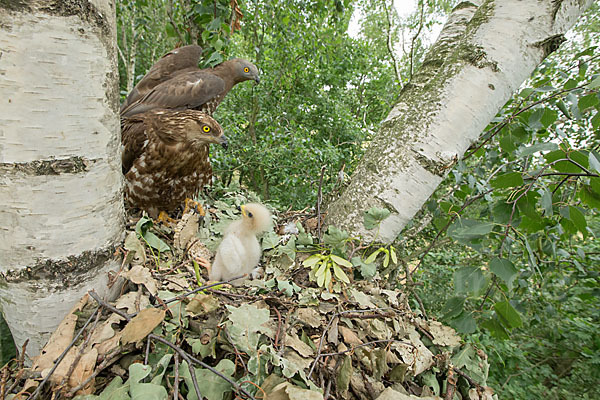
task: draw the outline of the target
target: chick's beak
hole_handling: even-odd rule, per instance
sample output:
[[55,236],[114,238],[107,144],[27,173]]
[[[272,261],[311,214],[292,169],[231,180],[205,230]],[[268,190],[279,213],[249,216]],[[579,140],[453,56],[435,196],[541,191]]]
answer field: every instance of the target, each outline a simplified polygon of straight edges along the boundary
[[219,144],[225,149],[229,148],[228,147],[228,140],[226,136],[224,135],[222,135],[219,139]]

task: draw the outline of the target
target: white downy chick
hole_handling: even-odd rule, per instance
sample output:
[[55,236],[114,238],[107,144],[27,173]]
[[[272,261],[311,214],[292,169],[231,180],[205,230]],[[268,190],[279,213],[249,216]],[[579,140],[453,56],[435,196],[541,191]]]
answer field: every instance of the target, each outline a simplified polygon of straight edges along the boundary
[[[272,225],[271,213],[263,205],[255,203],[252,203],[241,206],[241,210],[242,218],[231,223],[227,228],[223,239],[217,250],[216,256],[209,274],[210,281],[223,281],[241,275],[246,274],[250,275],[258,264],[262,251],[257,236],[263,232],[267,231]],[[230,283],[237,285],[243,283],[244,279],[239,279]]]

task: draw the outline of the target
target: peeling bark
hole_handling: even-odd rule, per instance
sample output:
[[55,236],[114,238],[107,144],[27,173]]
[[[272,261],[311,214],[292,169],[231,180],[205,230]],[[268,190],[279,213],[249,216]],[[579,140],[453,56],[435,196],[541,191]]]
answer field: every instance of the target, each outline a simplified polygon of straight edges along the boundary
[[18,347],[29,337],[28,356],[35,356],[67,312],[82,294],[93,288],[104,294],[109,293],[107,272],[120,266],[113,255],[123,233],[123,211],[121,183],[118,88],[115,37],[116,33],[114,3],[109,0],[32,0],[0,3],[0,99],[4,102],[0,116],[0,254],[0,305]]
[[510,0],[487,0],[482,2],[466,1],[459,4],[454,10],[436,43],[431,48],[421,68],[402,92],[397,102],[383,123],[340,197],[329,205],[326,223],[348,230],[353,235],[362,235],[367,239],[373,239],[374,231],[366,231],[362,224],[364,211],[372,207],[387,208],[393,214],[382,222],[377,239],[387,243],[392,242],[427,200],[449,171],[481,133],[498,111],[544,58],[559,45],[563,35],[576,21],[583,11],[592,4],[593,0],[544,0],[532,1]]

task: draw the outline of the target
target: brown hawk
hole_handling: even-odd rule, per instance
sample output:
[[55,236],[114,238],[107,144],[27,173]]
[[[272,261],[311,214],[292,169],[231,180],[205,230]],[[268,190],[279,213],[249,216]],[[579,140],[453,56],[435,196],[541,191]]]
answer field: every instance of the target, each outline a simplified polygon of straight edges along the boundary
[[186,198],[192,198],[200,188],[210,182],[212,170],[209,158],[209,144],[214,143],[226,146],[227,140],[220,125],[211,116],[196,110],[152,110],[122,120],[122,171],[126,178],[125,195],[129,203],[147,211],[155,219],[160,211],[168,212],[181,205]]
[[159,59],[151,68],[148,72],[136,85],[129,94],[127,98],[121,106],[121,111],[150,91],[154,87],[180,73],[194,71],[198,71],[198,62],[203,51],[201,47],[197,45],[189,45],[172,50]]
[[[133,101],[127,100],[121,110],[121,117],[129,117],[136,114],[159,108],[180,110],[185,109],[195,109],[211,115],[229,91],[238,83],[248,80],[260,81],[258,70],[255,65],[246,60],[237,58],[223,62],[213,68],[202,69],[185,67],[170,75],[165,73],[157,74],[161,77],[168,76],[169,78],[157,84],[140,97],[135,99],[138,94],[132,92]],[[157,71],[163,69],[157,67]],[[183,63],[178,65],[187,65]]]

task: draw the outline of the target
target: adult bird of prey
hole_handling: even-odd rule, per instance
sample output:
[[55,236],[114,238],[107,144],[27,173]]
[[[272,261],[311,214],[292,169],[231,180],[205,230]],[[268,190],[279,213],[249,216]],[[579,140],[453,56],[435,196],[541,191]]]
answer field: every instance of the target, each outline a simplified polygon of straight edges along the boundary
[[219,123],[210,116],[197,110],[151,110],[122,120],[122,170],[126,179],[125,196],[129,203],[147,211],[152,218],[156,218],[159,212],[169,212],[197,194],[198,190],[209,182],[212,176],[212,170],[209,158],[209,144],[213,143],[227,146],[227,140]]
[[197,45],[188,45],[179,48],[173,49],[162,57],[155,63],[144,77],[137,83],[121,106],[121,111],[134,102],[138,100],[156,86],[161,83],[172,78],[180,73],[194,71],[198,71],[198,62],[204,49]]
[[238,83],[248,80],[260,81],[258,70],[255,65],[244,59],[235,58],[224,62],[212,68],[200,69],[196,68],[191,70],[187,67],[180,69],[169,78],[157,84],[140,97],[135,99],[138,94],[132,92],[133,101],[126,101],[121,110],[121,118],[129,117],[141,113],[158,108],[178,110],[193,109],[212,114],[229,91]]

